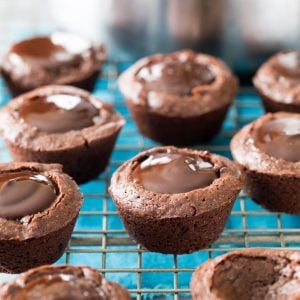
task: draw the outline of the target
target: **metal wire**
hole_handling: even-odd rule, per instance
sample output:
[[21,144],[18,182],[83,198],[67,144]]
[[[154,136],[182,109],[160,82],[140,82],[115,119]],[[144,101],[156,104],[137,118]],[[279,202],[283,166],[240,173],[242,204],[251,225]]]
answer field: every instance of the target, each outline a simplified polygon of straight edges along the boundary
[[[249,247],[263,247],[299,249],[300,241],[300,224],[295,217],[269,212],[255,205],[243,191],[237,200],[226,227],[219,239],[211,247],[189,256],[191,261],[187,264],[186,256],[174,256],[170,264],[166,267],[161,265],[163,255],[159,255],[154,265],[147,266],[147,252],[129,238],[123,227],[111,229],[110,220],[119,218],[108,193],[111,173],[127,159],[139,152],[150,147],[155,144],[140,135],[133,123],[117,88],[116,79],[125,64],[119,62],[109,62],[106,66],[95,93],[104,99],[109,98],[110,102],[121,112],[132,126],[125,127],[117,144],[110,163],[105,172],[100,177],[93,181],[95,187],[105,187],[100,192],[91,188],[86,192],[83,186],[85,203],[92,201],[93,205],[100,203],[99,208],[88,210],[82,209],[78,220],[85,226],[77,226],[68,245],[64,259],[65,263],[74,263],[73,255],[81,255],[86,260],[91,258],[91,266],[95,267],[105,276],[109,278],[113,275],[119,274],[121,278],[120,282],[126,285],[124,278],[129,277],[135,282],[134,286],[128,286],[133,298],[138,299],[190,299],[189,280],[191,275],[198,263],[198,258],[204,260],[211,258],[228,251]],[[229,139],[242,125],[253,120],[262,111],[259,100],[253,96],[253,89],[243,88],[229,115],[227,120],[233,124],[219,134],[219,138]],[[146,274],[163,274],[170,279],[168,283],[162,286],[148,287]],[[119,267],[111,266],[111,260],[109,256],[113,254],[125,257],[135,255],[135,265],[130,265],[123,264]],[[200,148],[223,154],[229,151],[228,142],[214,143],[198,146]],[[94,222],[94,218],[99,218],[98,226],[88,226]]]

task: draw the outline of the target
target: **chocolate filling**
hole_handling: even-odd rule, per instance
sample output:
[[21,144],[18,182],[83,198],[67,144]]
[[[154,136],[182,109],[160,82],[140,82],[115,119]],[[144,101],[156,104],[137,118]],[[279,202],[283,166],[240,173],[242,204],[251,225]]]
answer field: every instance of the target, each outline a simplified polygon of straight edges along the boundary
[[256,143],[259,148],[264,152],[273,157],[293,162],[297,162],[300,161],[300,118],[283,118],[271,120],[263,124],[258,130],[256,136]]
[[153,63],[140,69],[137,75],[137,79],[144,82],[148,91],[167,92],[165,93],[180,95],[191,95],[194,88],[201,85],[209,85],[216,79],[214,74],[208,65],[201,64],[190,60],[182,61],[166,58],[165,61]]
[[61,133],[73,130],[77,130],[94,125],[99,117],[99,111],[93,104],[79,96],[75,95],[59,94],[55,94],[43,97],[36,97],[26,100],[22,105],[19,112],[21,117],[29,124],[44,132],[53,133]]
[[43,174],[27,171],[21,171],[17,172],[11,172],[0,175],[0,217],[8,219],[17,219],[29,215],[44,211],[46,209],[51,206],[51,205],[57,197],[57,191],[51,180]]
[[56,273],[52,274],[42,274],[38,277],[34,278],[30,282],[24,289],[18,291],[17,296],[19,300],[23,296],[27,299],[37,300],[42,298],[48,295],[52,299],[78,300],[83,299],[98,300],[102,299],[106,299],[99,287],[90,279],[85,279],[84,276],[80,277],[69,273],[63,273],[59,274]]
[[300,52],[292,51],[291,52],[287,52],[279,54],[277,58],[277,63],[275,67],[277,68],[279,72],[282,76],[293,77],[300,77]]
[[19,71],[26,67],[27,61],[31,64],[38,65],[45,67],[58,67],[56,68],[66,67],[66,65],[73,66],[79,65],[84,58],[84,52],[88,50],[91,46],[89,42],[74,35],[63,33],[55,33],[48,37],[38,37],[20,42],[14,45],[9,52],[8,58],[14,66],[18,67]]
[[219,173],[211,162],[205,161],[202,158],[190,155],[184,155],[174,152],[168,153],[156,153],[151,155],[137,166],[133,173],[134,181],[140,184],[146,189],[155,192],[172,194],[188,192],[200,188],[208,187],[215,179],[219,177]]

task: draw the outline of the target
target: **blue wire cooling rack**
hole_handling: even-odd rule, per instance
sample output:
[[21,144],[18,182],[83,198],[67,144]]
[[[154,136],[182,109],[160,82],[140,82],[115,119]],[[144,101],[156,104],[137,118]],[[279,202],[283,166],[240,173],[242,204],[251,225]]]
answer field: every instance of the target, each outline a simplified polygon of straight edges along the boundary
[[[84,202],[72,237],[63,257],[56,264],[85,264],[96,268],[108,278],[119,282],[129,289],[134,299],[190,299],[189,283],[193,270],[200,264],[208,259],[232,250],[248,247],[267,247],[300,249],[300,218],[295,216],[268,212],[256,204],[242,192],[235,204],[225,229],[218,241],[208,249],[187,255],[167,255],[147,252],[129,238],[121,222],[115,207],[107,191],[112,173],[124,162],[140,152],[157,144],[141,136],[130,116],[122,97],[117,88],[116,80],[120,72],[126,68],[128,64],[117,62],[110,62],[105,65],[102,77],[98,81],[94,94],[104,100],[113,104],[116,110],[124,116],[127,122],[120,135],[106,171],[97,179],[80,186],[84,196]],[[225,156],[230,157],[228,144],[233,134],[241,127],[264,113],[257,95],[251,88],[241,88],[240,92],[226,119],[222,131],[208,145],[200,145],[195,148],[206,149]],[[1,81],[0,101],[2,105],[10,99]],[[3,144],[0,150],[1,163],[11,160]]]

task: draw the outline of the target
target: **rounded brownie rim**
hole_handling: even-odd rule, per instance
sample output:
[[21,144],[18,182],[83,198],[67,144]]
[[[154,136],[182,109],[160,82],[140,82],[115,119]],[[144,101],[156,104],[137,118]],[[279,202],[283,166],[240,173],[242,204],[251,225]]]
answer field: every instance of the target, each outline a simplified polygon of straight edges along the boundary
[[[121,129],[125,123],[124,119],[119,113],[115,111],[112,105],[96,97],[84,90],[71,86],[48,85],[23,94],[15,98],[3,107],[0,112],[1,127],[1,132],[4,139],[18,146],[35,151],[43,151],[47,152],[65,150],[71,147],[79,147],[100,139],[113,135]],[[100,122],[78,130],[72,130],[61,133],[51,133],[40,131],[34,126],[24,121],[19,115],[19,109],[26,100],[40,96],[49,96],[53,94],[67,94],[81,97],[93,104],[99,112]],[[42,147],[50,144],[52,147]]]
[[267,61],[263,63],[257,71],[252,80],[255,88],[262,95],[260,96],[266,97],[275,102],[282,103],[287,105],[291,104],[296,105],[300,105],[300,89],[296,86],[291,88],[288,83],[292,81],[287,77],[283,77],[286,79],[281,80],[282,77],[280,71],[276,69],[275,65],[277,60],[280,55],[290,52],[291,51],[280,51],[270,57]]
[[251,170],[267,174],[275,174],[279,176],[285,175],[288,176],[300,176],[300,162],[293,162],[271,156],[261,150],[256,144],[253,135],[264,123],[274,119],[287,118],[300,118],[300,114],[284,112],[279,112],[275,113],[269,113],[255,120],[241,129],[241,130],[236,133],[230,143],[230,149],[235,161],[240,165],[246,167]]
[[[125,97],[127,101],[137,105],[145,106],[149,111],[164,115],[173,116],[179,116],[186,117],[204,114],[215,110],[226,105],[230,105],[234,100],[238,85],[238,81],[227,65],[217,58],[207,54],[201,53],[197,53],[191,50],[183,50],[164,54],[161,53],[148,56],[139,60],[120,75],[118,82],[120,90]],[[157,62],[162,61],[168,57],[177,57],[181,55],[190,58],[197,63],[210,66],[215,79],[210,84],[197,85],[193,88],[194,92],[192,95],[184,96],[170,93],[147,90],[144,84],[138,80],[136,74],[144,67],[150,64],[152,61]],[[154,94],[153,98],[159,99],[162,104],[158,107],[151,107],[148,103],[150,93]],[[188,108],[193,107],[193,110]]]
[[[14,82],[22,88],[22,89],[29,90],[36,88],[37,86],[33,84],[23,84],[21,79],[16,80],[12,79],[13,74],[16,67],[5,61],[9,56],[13,48],[22,43],[31,41],[42,38],[47,38],[51,39],[52,36],[57,33],[69,36],[74,36],[88,43],[91,45],[80,54],[82,55],[90,51],[92,56],[88,59],[94,61],[90,68],[86,70],[80,70],[80,72],[76,72],[76,69],[71,69],[67,76],[63,75],[59,75],[51,84],[58,84],[62,85],[74,82],[77,82],[85,80],[90,77],[95,73],[98,72],[107,57],[106,49],[103,44],[90,40],[80,35],[70,32],[60,31],[56,31],[48,35],[39,35],[20,40],[12,44],[6,51],[0,65],[0,70]],[[30,73],[25,75],[30,77]],[[50,84],[45,82],[43,85]],[[40,68],[42,70],[44,69]]]
[[124,287],[117,283],[106,279],[95,269],[91,267],[84,265],[73,266],[71,265],[61,265],[57,266],[45,265],[31,269],[20,275],[15,279],[0,286],[0,295],[6,299],[5,297],[9,297],[11,293],[18,293],[18,291],[24,292],[24,288],[26,290],[27,285],[32,285],[32,281],[37,280],[41,274],[41,276],[66,275],[74,276],[76,281],[82,279],[87,281],[90,285],[90,287],[95,289],[99,295],[105,294],[112,299],[121,299],[117,297],[122,297],[122,299],[130,299],[129,293]]
[[[177,218],[193,216],[225,206],[233,203],[236,193],[242,189],[242,182],[240,174],[234,163],[224,157],[204,151],[194,150],[186,148],[178,148],[171,146],[163,146],[150,149],[139,154],[126,162],[113,174],[109,191],[112,196],[114,201],[123,209],[127,209],[140,216],[146,216],[151,219],[156,218]],[[132,172],[141,159],[159,151],[163,152],[168,150],[173,150],[183,154],[199,156],[205,160],[211,161],[216,167],[220,169],[220,177],[214,180],[209,186],[192,190],[188,192],[175,194],[163,194],[147,190],[141,185],[133,181]]]
[[17,220],[0,218],[0,226],[5,229],[0,232],[0,240],[12,240],[23,241],[33,238],[37,238],[45,236],[62,228],[74,221],[78,214],[82,203],[82,196],[76,183],[66,174],[62,172],[62,166],[58,164],[23,163],[10,163],[6,164],[0,164],[0,173],[24,171],[36,172],[44,175],[52,181],[57,190],[57,197],[50,206],[41,212],[25,216]]
[[[226,254],[213,259],[209,259],[209,260],[198,267],[193,273],[190,285],[193,296],[199,296],[197,292],[200,292],[203,298],[205,295],[205,299],[221,299],[212,291],[213,284],[213,280],[217,267],[229,259],[239,257],[246,257],[251,259],[260,258],[271,259],[276,262],[281,259],[287,259],[289,263],[298,264],[300,265],[300,253],[296,251],[286,250],[278,250],[262,248],[254,248],[250,249],[246,249],[233,251]],[[282,273],[281,276],[285,276]]]

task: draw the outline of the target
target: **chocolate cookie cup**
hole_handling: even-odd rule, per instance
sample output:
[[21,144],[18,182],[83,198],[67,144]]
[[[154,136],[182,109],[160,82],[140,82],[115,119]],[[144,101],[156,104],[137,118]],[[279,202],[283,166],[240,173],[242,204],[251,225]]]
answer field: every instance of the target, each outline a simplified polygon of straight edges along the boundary
[[248,249],[237,251],[209,260],[199,267],[194,273],[191,282],[191,290],[193,300],[245,300],[288,299],[293,300],[300,299],[300,282],[299,278],[300,258],[300,253],[296,251],[289,251],[265,249]]
[[125,226],[130,236],[148,250],[156,252],[177,254],[188,253],[204,248],[212,244],[219,236],[223,229],[232,208],[235,199],[242,187],[242,183],[237,169],[234,164],[225,158],[205,151],[201,151],[171,147],[158,147],[141,153],[125,163],[113,174],[109,191],[118,210]]
[[265,109],[268,112],[275,112],[282,111],[300,113],[300,90],[299,86],[300,82],[300,52],[294,51],[286,51],[284,52],[280,52],[274,55],[265,63],[258,70],[253,80],[254,85],[260,94],[262,98]]
[[235,161],[240,165],[245,175],[245,187],[250,197],[255,201],[271,211],[275,211],[289,213],[300,213],[300,114],[279,112],[273,114],[269,113],[246,126],[235,135],[232,140],[230,145],[231,151]]
[[142,134],[154,140],[164,144],[186,145],[199,143],[211,139],[220,129],[228,109],[233,101],[238,87],[238,83],[236,78],[225,64],[216,58],[205,54],[198,54],[189,50],[185,50],[168,54],[158,54],[141,59],[122,74],[119,80],[120,90],[124,95],[133,118]]
[[34,163],[11,163],[7,164],[0,164],[0,272],[13,273],[19,273],[34,267],[55,262],[63,253],[71,236],[72,231],[82,203],[82,196],[79,191],[78,187],[70,177],[62,172],[61,166],[52,164],[46,165]]
[[0,287],[0,298],[3,300],[38,300],[43,299],[60,300],[65,299],[80,300],[84,299],[89,300],[131,300],[130,296],[127,290],[119,284],[107,280],[101,276],[97,270],[86,266],[77,266],[63,265],[61,266],[44,266],[33,269],[23,274],[11,282],[5,284]]
[[1,72],[12,95],[15,96],[42,86],[52,84],[72,85],[87,90],[92,91],[99,75],[101,67],[106,57],[106,52],[103,46],[97,43],[92,42],[71,33],[56,32],[48,36],[38,36],[18,42],[12,45],[4,56],[1,67]]
[[60,266],[44,266],[28,271],[17,278],[13,281],[0,286],[0,298],[3,300],[22,300],[26,299],[35,300],[45,299],[58,300],[65,299],[80,300],[84,299],[89,300],[131,300],[130,296],[127,290],[116,282],[109,281],[102,277],[97,270],[86,266],[77,266],[64,265]]
[[105,169],[119,132],[124,124],[124,119],[116,112],[110,104],[96,98],[89,93],[74,87],[64,86],[46,86],[24,94],[9,102],[0,112],[0,131],[15,161],[31,161],[45,163],[59,163],[63,165],[63,169],[79,183],[83,183],[96,177]]

